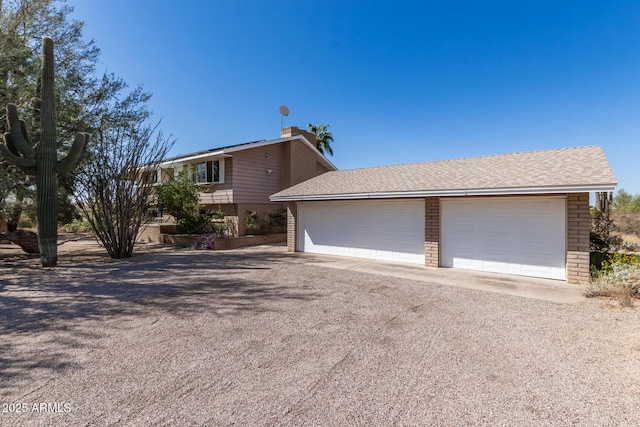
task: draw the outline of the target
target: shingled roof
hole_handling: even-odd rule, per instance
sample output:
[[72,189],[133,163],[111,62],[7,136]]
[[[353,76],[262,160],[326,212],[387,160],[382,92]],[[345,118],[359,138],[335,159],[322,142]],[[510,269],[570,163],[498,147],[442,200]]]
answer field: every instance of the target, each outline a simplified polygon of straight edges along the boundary
[[600,146],[586,146],[468,158],[336,171],[331,171],[284,190],[271,196],[271,201],[345,199],[358,198],[420,197],[434,195],[442,196],[555,193],[601,191],[613,191],[617,182]]

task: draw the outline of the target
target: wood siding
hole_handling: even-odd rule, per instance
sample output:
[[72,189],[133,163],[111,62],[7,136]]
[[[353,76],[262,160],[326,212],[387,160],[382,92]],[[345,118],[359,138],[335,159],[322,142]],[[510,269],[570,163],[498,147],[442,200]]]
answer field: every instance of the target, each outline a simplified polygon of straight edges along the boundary
[[268,203],[270,195],[282,190],[283,149],[281,144],[275,144],[237,152],[233,154],[233,197],[235,203]]
[[210,204],[217,204],[234,203],[233,176],[233,158],[225,158],[224,161],[224,183],[218,184],[203,185],[202,187],[203,191],[199,193],[200,203],[205,205]]

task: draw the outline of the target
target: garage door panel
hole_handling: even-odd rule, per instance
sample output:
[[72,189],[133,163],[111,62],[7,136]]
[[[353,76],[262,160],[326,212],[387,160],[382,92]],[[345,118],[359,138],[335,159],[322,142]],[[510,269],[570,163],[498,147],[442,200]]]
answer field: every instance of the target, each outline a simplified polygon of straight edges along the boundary
[[301,251],[386,260],[390,260],[424,264],[424,200],[411,200],[409,201],[343,201],[321,202],[303,202],[299,204],[299,229],[303,231],[300,244]]
[[446,200],[442,202],[442,237],[441,266],[560,279],[565,279],[565,271],[566,237],[565,200],[561,198],[507,198],[503,199],[479,199],[463,201]]

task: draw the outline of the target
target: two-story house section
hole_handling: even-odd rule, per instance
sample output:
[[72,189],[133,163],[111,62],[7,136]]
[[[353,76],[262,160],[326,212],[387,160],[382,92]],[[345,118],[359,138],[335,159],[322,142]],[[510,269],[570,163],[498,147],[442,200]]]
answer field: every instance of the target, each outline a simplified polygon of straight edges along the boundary
[[232,218],[236,224],[238,237],[247,234],[245,227],[245,220],[250,213],[254,212],[263,219],[284,211],[284,204],[269,201],[270,195],[306,180],[337,168],[316,149],[315,135],[295,127],[282,128],[280,138],[246,143],[217,148],[167,159],[161,163],[158,182],[168,182],[179,172],[186,169],[192,178],[202,188],[199,196],[202,210],[222,210],[227,218]]

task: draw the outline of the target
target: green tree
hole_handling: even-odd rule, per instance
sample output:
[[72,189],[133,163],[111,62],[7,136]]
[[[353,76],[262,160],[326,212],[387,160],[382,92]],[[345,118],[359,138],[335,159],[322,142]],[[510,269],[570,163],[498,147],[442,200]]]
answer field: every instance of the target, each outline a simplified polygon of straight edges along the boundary
[[[39,94],[40,77],[40,49],[42,37],[48,36],[56,41],[55,57],[56,69],[55,92],[56,92],[58,136],[57,144],[63,153],[69,150],[72,137],[76,132],[92,132],[99,127],[101,118],[110,107],[109,99],[126,85],[112,74],[101,77],[95,72],[100,53],[93,40],[86,41],[83,37],[83,23],[69,18],[73,9],[66,4],[66,0],[0,0],[0,110],[4,115],[4,107],[9,103],[15,104],[34,145],[40,142],[39,106],[30,101]],[[9,215],[9,226],[17,226],[17,220],[11,221],[20,216],[23,204],[35,199],[34,178],[6,161],[0,161],[0,190],[4,191],[0,197],[0,210]],[[72,177],[61,182],[67,190],[59,193],[58,198],[67,198],[61,205],[70,206],[69,195],[73,193],[74,183]],[[0,132],[7,131],[4,118],[0,116]],[[8,210],[3,204],[7,202],[12,202]]]
[[330,126],[330,124],[319,124],[317,121],[315,125],[308,123],[308,130],[316,136],[316,146],[320,153],[324,154],[325,152],[332,156],[333,156],[333,151],[331,145],[334,140],[332,134],[328,129]]
[[182,170],[173,181],[159,185],[156,189],[157,193],[157,207],[164,214],[172,215],[176,221],[176,228],[179,233],[190,234],[200,234],[213,231],[213,227],[211,221],[213,218],[213,214],[209,212],[201,213],[199,203],[199,188],[193,181],[188,170]]
[[634,196],[627,192],[623,189],[620,189],[613,198],[612,203],[612,211],[617,214],[636,214],[640,213],[640,195],[636,195]]

